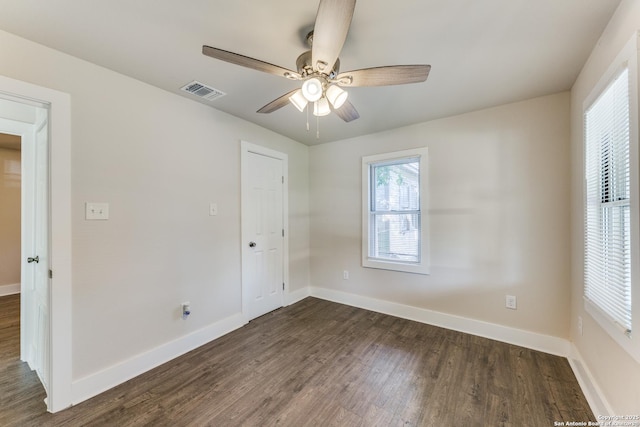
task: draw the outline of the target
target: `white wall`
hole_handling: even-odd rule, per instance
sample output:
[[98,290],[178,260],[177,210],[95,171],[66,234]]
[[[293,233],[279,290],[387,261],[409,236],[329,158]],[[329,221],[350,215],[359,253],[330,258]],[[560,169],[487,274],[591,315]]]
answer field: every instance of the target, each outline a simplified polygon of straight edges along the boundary
[[[571,91],[572,156],[572,273],[571,338],[596,384],[599,388],[607,406],[617,415],[636,414],[640,411],[640,365],[632,357],[616,344],[584,310],[583,305],[583,191],[583,102],[619,52],[635,31],[640,29],[640,0],[623,0],[585,65]],[[578,334],[577,319],[579,315],[583,320],[583,335]],[[634,296],[634,303],[639,303],[640,299]]]
[[[290,162],[290,287],[292,291],[307,288],[309,278],[308,249],[308,147],[224,113],[75,58],[0,31],[0,74],[71,94],[72,113],[73,345],[73,379],[79,380],[240,313],[241,308],[240,287],[240,139],[288,153]],[[84,221],[84,203],[88,201],[110,203],[110,219],[106,221]],[[187,322],[181,320],[178,312],[181,302],[189,300],[193,314]],[[219,216],[208,217],[208,202],[218,203]]]
[[[570,223],[569,212],[569,93],[567,92],[380,133],[311,147],[310,156],[312,286],[359,295],[521,329],[564,339],[568,337]],[[361,156],[423,146],[429,149],[429,175],[431,272],[429,276],[361,268]],[[505,293],[518,296],[518,311],[505,309]],[[343,270],[350,270],[350,280],[343,280]]]

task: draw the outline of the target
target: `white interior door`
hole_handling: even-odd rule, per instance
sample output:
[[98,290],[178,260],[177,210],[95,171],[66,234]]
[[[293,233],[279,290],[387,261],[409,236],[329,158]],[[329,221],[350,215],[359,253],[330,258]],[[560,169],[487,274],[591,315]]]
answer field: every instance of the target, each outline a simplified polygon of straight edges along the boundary
[[283,255],[284,245],[283,195],[284,181],[284,160],[249,151],[243,156],[242,209],[242,220],[243,256],[242,275],[243,310],[248,321],[283,306],[284,276],[284,259]]
[[[21,182],[22,190],[21,237],[22,246],[21,283],[21,359],[27,362],[31,368],[36,371],[48,395],[50,369],[49,352],[50,347],[49,320],[49,195],[48,118],[48,109],[31,106],[27,108],[23,105],[17,108],[19,120],[0,118],[0,131],[21,136],[22,178]],[[5,101],[5,110],[9,104]],[[8,115],[3,109],[3,115]]]

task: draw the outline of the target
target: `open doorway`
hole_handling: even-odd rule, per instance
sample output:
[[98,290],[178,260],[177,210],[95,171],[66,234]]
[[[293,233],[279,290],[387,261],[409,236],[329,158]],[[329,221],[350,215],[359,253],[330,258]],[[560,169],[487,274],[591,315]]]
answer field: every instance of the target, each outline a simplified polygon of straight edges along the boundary
[[0,369],[6,373],[11,369],[10,365],[14,365],[19,362],[20,354],[20,323],[21,227],[21,137],[14,135],[0,133],[0,338]]
[[[0,211],[7,210],[7,215],[0,217],[0,230],[6,227],[5,234],[11,238],[11,247],[5,251],[7,264],[0,272],[4,272],[19,283],[19,323],[20,357],[36,374],[48,396],[50,377],[50,340],[49,223],[49,175],[48,106],[43,103],[19,101],[3,98],[0,102],[0,131],[7,136],[3,139],[16,143],[20,142],[18,154],[15,146],[2,150],[4,192],[9,205]],[[15,287],[15,283],[9,283],[4,286]]]
[[[38,375],[30,369],[29,365],[21,360],[21,262],[22,254],[21,250],[22,198],[22,169],[21,136],[0,133],[0,369],[3,373],[3,380],[12,384],[11,390],[23,393],[28,392],[41,400],[47,396]],[[11,402],[14,396],[5,394],[6,401]]]
[[20,293],[21,218],[21,136],[0,133],[0,297]]
[[[46,329],[41,328],[39,334],[47,340],[44,348],[48,348],[48,360],[43,366],[46,371],[43,376],[48,380],[46,403],[48,412],[56,412],[71,406],[74,400],[72,393],[72,318],[71,291],[72,287],[71,270],[72,261],[71,246],[71,101],[69,94],[0,75],[0,132],[21,136],[22,190],[24,196],[26,186],[32,186],[25,180],[30,176],[35,177],[33,183],[45,179],[47,184],[36,186],[47,191],[31,191],[29,200],[48,206],[48,213],[40,216],[38,221],[29,222],[30,226],[25,227],[25,205],[22,212],[21,289],[21,301],[26,290],[34,291],[33,287],[25,287],[24,283],[31,283],[30,277],[25,277],[25,265],[28,273],[41,280],[35,282],[49,284],[45,298],[49,313],[40,311],[36,325],[44,326],[46,320]],[[21,106],[34,121],[8,115],[1,109],[4,101],[13,102],[12,107]],[[36,236],[44,236],[48,238],[34,243],[31,248],[25,248],[25,233],[30,231]],[[28,165],[43,165],[38,175],[25,173],[24,168]],[[21,356],[25,351],[25,340],[21,339]],[[28,258],[38,258],[32,262],[28,264]],[[33,109],[29,112],[29,107],[36,107],[34,118]],[[43,250],[45,259],[37,253]],[[33,162],[28,160],[39,159],[43,162]],[[30,129],[24,130],[25,123]],[[23,304],[21,311],[26,312]]]

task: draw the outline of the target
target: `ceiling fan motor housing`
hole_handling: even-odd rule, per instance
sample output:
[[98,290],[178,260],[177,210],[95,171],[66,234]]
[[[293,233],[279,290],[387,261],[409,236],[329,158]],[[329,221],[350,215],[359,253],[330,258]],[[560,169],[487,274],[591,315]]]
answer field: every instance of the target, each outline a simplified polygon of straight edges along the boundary
[[309,50],[303,53],[297,58],[296,63],[297,70],[299,74],[303,76],[303,78],[314,75],[318,76],[321,75],[325,75],[329,79],[334,79],[339,72],[340,65],[340,61],[338,58],[336,61],[333,68],[330,73],[318,72],[313,69],[312,60],[312,51]]

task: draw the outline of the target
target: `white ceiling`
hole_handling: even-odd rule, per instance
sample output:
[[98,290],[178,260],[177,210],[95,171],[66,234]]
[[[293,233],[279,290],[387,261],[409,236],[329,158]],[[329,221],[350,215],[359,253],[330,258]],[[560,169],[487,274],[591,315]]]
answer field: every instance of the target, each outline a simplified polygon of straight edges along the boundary
[[310,132],[306,131],[306,115],[290,105],[268,115],[255,113],[260,107],[296,87],[298,83],[203,56],[201,52],[203,43],[295,70],[295,60],[306,48],[303,37],[313,26],[319,0],[241,0],[233,1],[195,0],[179,2],[174,0],[117,0],[103,1],[53,0],[0,0],[0,28],[7,31],[178,94],[180,88],[193,80],[201,81],[228,94],[207,104],[309,145],[352,137],[570,89],[593,47],[620,0],[358,0],[346,44],[340,56],[342,71],[385,65],[412,64],[432,64],[431,74],[424,84],[349,89],[350,99],[362,117],[348,124],[333,115],[320,118],[320,139],[316,138],[316,120],[312,115]]

